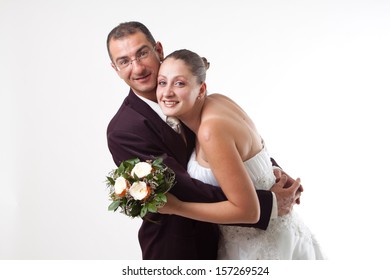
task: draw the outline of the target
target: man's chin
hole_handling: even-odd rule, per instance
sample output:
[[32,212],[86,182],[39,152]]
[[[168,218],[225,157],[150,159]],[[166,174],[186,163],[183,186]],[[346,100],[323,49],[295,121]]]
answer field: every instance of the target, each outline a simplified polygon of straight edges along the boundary
[[133,89],[134,92],[139,95],[150,100],[157,102],[156,92],[156,88],[154,87],[155,88],[151,87],[153,88],[139,88],[138,90],[134,88]]

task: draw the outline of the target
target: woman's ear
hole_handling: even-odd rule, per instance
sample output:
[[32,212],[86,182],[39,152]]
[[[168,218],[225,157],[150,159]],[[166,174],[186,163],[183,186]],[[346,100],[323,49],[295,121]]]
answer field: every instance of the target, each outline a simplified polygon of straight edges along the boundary
[[200,88],[198,96],[198,99],[200,99],[206,96],[207,92],[207,86],[205,82],[203,82]]

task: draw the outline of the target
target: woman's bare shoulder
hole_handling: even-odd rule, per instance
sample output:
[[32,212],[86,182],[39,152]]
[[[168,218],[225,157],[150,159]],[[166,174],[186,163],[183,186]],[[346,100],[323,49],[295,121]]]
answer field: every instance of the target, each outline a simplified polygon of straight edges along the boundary
[[210,93],[212,94],[208,94],[207,97],[210,98],[214,100],[223,100],[234,101],[225,95],[220,93]]
[[209,98],[218,102],[225,102],[224,104],[231,106],[237,107],[238,108],[241,110],[242,110],[241,106],[232,99],[229,97],[223,94],[219,93],[211,93],[213,94],[209,94],[208,97]]

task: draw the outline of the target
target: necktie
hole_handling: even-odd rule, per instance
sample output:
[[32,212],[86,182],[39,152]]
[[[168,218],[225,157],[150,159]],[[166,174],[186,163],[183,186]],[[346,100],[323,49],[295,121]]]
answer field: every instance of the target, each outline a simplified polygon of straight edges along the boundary
[[166,123],[176,132],[179,134],[181,134],[181,124],[178,118],[174,117],[169,117],[169,115],[166,119]]
[[187,143],[185,135],[184,130],[182,130],[182,125],[178,118],[174,117],[167,117],[166,119],[166,123],[177,133],[180,135],[184,142],[185,143]]

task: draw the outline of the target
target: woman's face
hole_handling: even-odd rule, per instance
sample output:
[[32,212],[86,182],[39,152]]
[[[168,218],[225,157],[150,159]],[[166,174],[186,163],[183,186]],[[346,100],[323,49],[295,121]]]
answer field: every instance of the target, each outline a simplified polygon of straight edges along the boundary
[[158,102],[164,114],[168,116],[175,116],[180,118],[191,113],[198,96],[201,92],[201,85],[197,82],[197,78],[191,72],[188,66],[181,60],[172,58],[168,58],[161,64],[157,81],[157,89],[156,93]]

